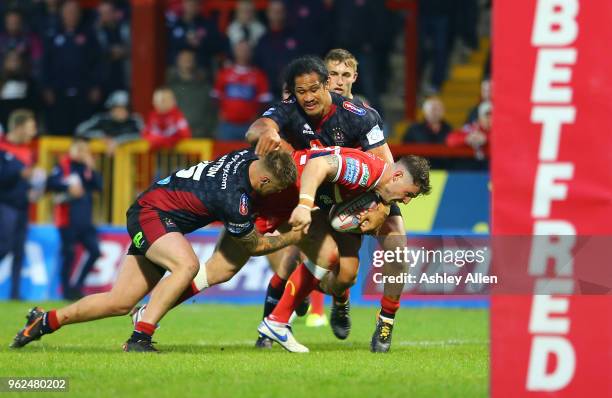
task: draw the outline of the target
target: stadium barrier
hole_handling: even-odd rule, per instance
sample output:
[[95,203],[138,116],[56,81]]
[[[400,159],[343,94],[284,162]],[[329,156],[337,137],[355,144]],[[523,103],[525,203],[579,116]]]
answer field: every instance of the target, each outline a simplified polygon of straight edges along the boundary
[[[38,301],[62,299],[59,276],[61,263],[59,235],[55,227],[49,226],[35,226],[30,228],[26,249],[26,258],[21,278],[22,299]],[[194,299],[199,302],[221,302],[243,304],[260,304],[264,295],[272,272],[266,257],[252,257],[240,272],[231,280],[221,285],[210,288]],[[85,281],[85,293],[91,294],[110,290],[115,279],[122,260],[131,242],[125,228],[111,227],[99,228],[100,246],[102,255]],[[471,287],[450,287],[442,282],[425,286],[416,287],[407,285],[402,300],[404,304],[414,306],[428,306],[470,308],[488,306],[488,299],[478,294],[478,290],[470,291]],[[375,240],[367,236],[360,252],[360,271],[356,285],[351,291],[352,303],[356,305],[378,305],[383,285],[374,283],[373,274],[379,268],[373,267],[373,251],[377,248]],[[200,230],[187,236],[202,264],[211,256],[221,229],[213,227]],[[10,289],[10,268],[12,257],[10,254],[0,262],[0,300],[7,300]],[[429,235],[414,235],[409,238],[410,246],[415,248],[439,246],[440,237]],[[487,235],[472,235],[476,241],[469,242],[448,240],[445,246],[455,248],[465,244],[471,247],[482,244]],[[86,253],[77,250],[75,262],[70,278],[75,281],[86,258]],[[424,261],[418,264],[419,272],[437,273],[440,265],[432,261]],[[481,270],[487,272],[489,265],[488,261]]]

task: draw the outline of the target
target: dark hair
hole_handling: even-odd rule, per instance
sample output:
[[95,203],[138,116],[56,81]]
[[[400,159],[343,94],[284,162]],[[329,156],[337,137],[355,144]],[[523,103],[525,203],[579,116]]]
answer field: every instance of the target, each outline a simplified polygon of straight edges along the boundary
[[422,157],[413,155],[409,155],[404,157],[400,158],[399,163],[406,168],[412,177],[414,182],[419,188],[419,195],[427,195],[431,192],[430,179],[430,164],[428,160]]
[[264,166],[272,175],[276,179],[283,189],[295,183],[297,179],[297,169],[290,153],[285,151],[277,150],[269,153],[262,158]]
[[18,109],[10,113],[8,120],[8,128],[10,132],[22,126],[27,122],[31,120],[35,120],[35,116],[33,112],[27,109]]
[[315,72],[319,77],[319,82],[324,83],[327,81],[329,74],[324,62],[319,57],[313,56],[304,56],[295,59],[288,65],[285,71],[285,83],[289,91],[293,94],[295,94],[295,79],[299,76]]

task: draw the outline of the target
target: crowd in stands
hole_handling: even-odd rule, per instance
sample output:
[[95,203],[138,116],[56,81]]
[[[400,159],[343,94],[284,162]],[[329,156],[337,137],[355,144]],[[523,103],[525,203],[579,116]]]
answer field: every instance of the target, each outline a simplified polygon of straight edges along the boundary
[[[25,108],[35,111],[42,134],[66,136],[80,134],[103,136],[116,144],[132,138],[137,127],[141,136],[157,143],[155,136],[177,133],[182,137],[214,138],[222,140],[242,139],[245,127],[272,101],[281,97],[283,68],[296,56],[307,54],[323,55],[333,47],[343,47],[356,55],[362,69],[358,91],[379,109],[379,93],[384,91],[388,55],[395,36],[401,27],[401,18],[380,5],[377,0],[269,0],[264,10],[257,10],[252,0],[239,0],[228,28],[221,32],[215,15],[204,15],[202,0],[168,0],[166,13],[167,71],[165,85],[156,92],[155,113],[147,117],[146,129],[136,115],[132,115],[129,104],[131,74],[130,4],[129,0],[100,0],[96,8],[83,8],[78,0],[7,0],[1,2],[0,51],[0,124],[5,127],[11,110]],[[158,104],[160,95],[175,104],[164,111]],[[374,23],[382,29],[362,29]],[[185,119],[188,126],[187,130],[181,125]]]

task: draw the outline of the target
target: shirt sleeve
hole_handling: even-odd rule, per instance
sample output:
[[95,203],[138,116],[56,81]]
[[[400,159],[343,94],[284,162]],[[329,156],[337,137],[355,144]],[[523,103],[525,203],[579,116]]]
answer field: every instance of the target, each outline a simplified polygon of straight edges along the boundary
[[266,110],[262,115],[262,117],[266,117],[271,119],[275,121],[279,127],[282,132],[290,123],[291,107],[295,105],[291,100],[287,100],[273,105]]
[[370,154],[354,149],[344,149],[338,154],[340,167],[336,176],[332,182],[340,186],[345,187],[350,190],[358,190],[365,191],[375,186],[385,170],[386,165],[384,161]]
[[366,114],[360,124],[361,126],[359,138],[360,145],[363,151],[367,151],[374,148],[384,145],[386,142],[386,138],[383,131],[383,123],[381,118],[377,112],[371,108],[367,108]]

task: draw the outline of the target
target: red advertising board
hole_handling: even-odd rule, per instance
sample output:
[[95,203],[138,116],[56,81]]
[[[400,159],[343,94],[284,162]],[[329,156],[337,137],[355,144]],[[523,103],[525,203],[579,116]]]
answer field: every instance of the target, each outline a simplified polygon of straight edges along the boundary
[[[530,2],[505,0],[494,3],[493,78],[494,101],[492,151],[492,231],[494,235],[547,236],[552,238],[532,244],[527,261],[507,261],[513,273],[523,273],[537,278],[548,287],[550,294],[533,296],[493,296],[491,303],[491,392],[494,397],[545,396],[567,397],[586,396],[612,396],[612,326],[612,296],[580,296],[573,278],[582,261],[574,255],[580,249],[576,235],[612,235],[612,134],[608,133],[612,112],[612,55],[605,49],[612,38],[612,3],[606,0],[538,0]],[[609,256],[601,256],[601,267],[609,267]]]

